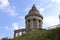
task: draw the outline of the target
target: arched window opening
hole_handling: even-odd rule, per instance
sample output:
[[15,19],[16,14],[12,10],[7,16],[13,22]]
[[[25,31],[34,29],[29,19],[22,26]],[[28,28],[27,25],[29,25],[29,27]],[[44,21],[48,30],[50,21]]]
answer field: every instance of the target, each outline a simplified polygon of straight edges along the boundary
[[36,19],[33,19],[33,21],[36,21]]
[[30,27],[30,19],[26,20],[28,21],[28,25],[27,23],[29,29]]
[[30,20],[28,18],[28,23],[30,23]]
[[41,20],[37,20],[39,21],[39,27],[41,27],[42,23],[41,25]]
[[36,19],[33,19],[33,26],[34,24],[33,28],[37,28]]

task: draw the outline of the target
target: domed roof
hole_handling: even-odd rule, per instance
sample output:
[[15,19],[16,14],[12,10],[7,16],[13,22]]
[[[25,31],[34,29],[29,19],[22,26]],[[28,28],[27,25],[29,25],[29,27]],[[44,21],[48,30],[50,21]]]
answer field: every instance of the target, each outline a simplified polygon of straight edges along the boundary
[[32,8],[27,15],[26,14],[25,19],[30,16],[38,16],[42,18],[43,20],[43,17],[36,8],[34,4]]

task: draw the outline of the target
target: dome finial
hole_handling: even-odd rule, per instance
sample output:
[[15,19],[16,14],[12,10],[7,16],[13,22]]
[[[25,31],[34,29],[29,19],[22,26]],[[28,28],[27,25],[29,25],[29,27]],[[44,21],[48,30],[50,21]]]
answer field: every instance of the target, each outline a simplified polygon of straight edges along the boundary
[[35,4],[33,4],[33,7],[35,7]]
[[32,9],[33,10],[37,10],[35,6],[35,4],[33,4]]

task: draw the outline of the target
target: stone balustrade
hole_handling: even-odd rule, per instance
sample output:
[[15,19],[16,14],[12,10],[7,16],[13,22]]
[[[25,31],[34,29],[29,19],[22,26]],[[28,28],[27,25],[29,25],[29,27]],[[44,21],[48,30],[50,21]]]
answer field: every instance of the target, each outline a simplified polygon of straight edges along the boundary
[[[14,30],[14,38],[18,37],[18,35],[19,37],[21,32],[21,35],[29,33],[32,31],[37,30],[42,30],[39,28],[32,28],[30,29],[24,29]],[[25,32],[25,33],[24,34],[24,32]]]

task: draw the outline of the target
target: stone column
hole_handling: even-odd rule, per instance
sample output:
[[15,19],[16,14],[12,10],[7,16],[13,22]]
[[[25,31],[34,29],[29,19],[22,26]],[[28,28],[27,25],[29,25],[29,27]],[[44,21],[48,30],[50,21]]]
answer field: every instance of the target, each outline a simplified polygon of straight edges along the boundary
[[39,26],[41,30],[42,27],[42,21],[40,19]]
[[22,34],[20,35],[23,35],[23,31],[22,29]]
[[36,28],[40,27],[38,25],[38,20],[36,18]]
[[41,21],[39,19],[39,29],[41,26],[41,22],[40,24]]
[[18,36],[19,38],[19,33],[21,32],[18,32]]
[[31,20],[30,24],[30,28],[33,28],[33,20]]
[[24,34],[28,34],[28,29],[25,30],[26,33]]
[[42,30],[42,26],[43,22],[41,20],[41,28]]
[[33,28],[36,28],[37,27],[36,20],[37,19],[33,19]]
[[30,25],[27,19],[26,22],[26,29],[29,28],[29,24]]
[[39,22],[37,18],[37,28],[39,28]]
[[14,38],[16,38],[16,32],[14,30]]
[[26,20],[25,25],[27,29],[28,25],[26,24],[28,24]]

